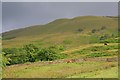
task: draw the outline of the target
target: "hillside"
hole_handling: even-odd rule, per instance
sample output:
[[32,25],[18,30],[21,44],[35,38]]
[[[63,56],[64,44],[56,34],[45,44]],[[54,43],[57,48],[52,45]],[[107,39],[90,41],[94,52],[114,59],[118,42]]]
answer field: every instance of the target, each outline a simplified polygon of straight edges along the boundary
[[118,31],[118,18],[109,16],[105,17],[101,16],[84,16],[80,17],[76,17],[71,19],[58,19],[54,21],[44,25],[40,25],[14,30],[7,32],[3,33],[3,37],[2,43],[3,41],[2,59],[3,59],[1,64],[3,68],[3,75],[2,73],[3,78],[117,78],[118,76],[118,58],[117,60],[118,52],[118,38],[119,40]]
[[[99,36],[101,35],[108,34],[110,35],[115,34],[116,36],[117,32],[117,23],[118,23],[116,19],[109,17],[93,16],[84,16],[82,17],[76,17],[72,19],[59,19],[44,25],[41,25],[33,26],[25,28],[14,30],[7,32],[3,33],[3,47],[18,47],[24,44],[33,43],[37,42],[37,43],[46,45],[46,43],[49,44],[53,44],[53,42],[57,44],[62,44],[62,42],[66,41],[70,42],[71,38],[75,39],[76,40],[71,40],[74,42],[75,41],[79,41],[75,38],[80,38],[81,36],[85,38],[87,38],[84,36],[95,35]],[[82,38],[81,41],[82,41],[86,40]],[[49,38],[49,42],[48,40]],[[80,41],[79,43],[81,43]]]
[[[3,71],[3,78],[117,78],[118,76],[118,64],[116,60],[117,60],[118,50],[117,44],[109,44],[109,46],[105,46],[102,44],[95,44],[91,45],[86,45],[76,50],[70,51],[66,51],[62,53],[69,53],[70,56],[71,54],[71,58],[61,59],[62,60],[48,61],[40,61],[32,63],[26,63],[13,65],[6,67]],[[67,63],[68,60],[72,60],[73,59],[77,60],[75,62]],[[90,57],[88,59],[88,55],[92,57]],[[94,52],[93,50],[94,48]],[[84,57],[84,61],[83,59]],[[100,54],[97,54],[98,53]],[[96,54],[98,55],[95,55]],[[102,54],[104,55],[101,55]]]

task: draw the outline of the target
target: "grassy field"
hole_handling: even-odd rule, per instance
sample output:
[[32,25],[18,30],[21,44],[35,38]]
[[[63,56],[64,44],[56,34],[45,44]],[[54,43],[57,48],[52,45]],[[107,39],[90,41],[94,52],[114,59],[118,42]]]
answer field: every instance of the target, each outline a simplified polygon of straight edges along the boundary
[[0,80],[2,77],[2,55],[0,53]]
[[[117,58],[118,54],[118,38],[119,40],[118,33],[118,23],[117,18],[98,16],[84,16],[82,17],[78,17],[71,19],[59,19],[44,25],[31,26],[31,27],[15,30],[3,33],[3,49],[5,49],[9,51],[10,48],[22,48],[27,44],[33,44],[40,47],[41,48],[56,47],[62,46],[63,50],[58,52],[67,56],[63,59],[57,60],[58,62],[53,61],[47,61],[29,62],[21,64],[12,65],[8,66],[3,69],[3,78],[117,78],[118,76],[118,62],[111,59],[113,58]],[[67,60],[71,60],[73,59],[88,59],[86,60],[67,63]],[[13,55],[12,57],[16,56],[15,52],[13,51],[15,53],[6,53],[7,57]],[[61,63],[57,63],[61,60],[65,60]],[[17,57],[19,57],[20,53],[18,51]],[[105,62],[101,60],[106,59]],[[107,45],[103,44],[107,42]],[[109,58],[112,60],[107,60]],[[17,63],[17,59],[13,59],[16,60]]]
[[90,72],[86,73],[78,74],[71,76],[67,77],[70,78],[118,78],[118,67],[114,67],[106,69]]
[[[63,62],[65,63],[60,63],[48,64],[46,61],[44,64],[39,62],[31,63],[27,63],[23,64],[13,65],[8,67],[3,70],[3,77],[6,78],[30,78],[28,77],[35,78],[66,78],[117,78],[118,76],[118,72],[117,74],[118,69],[117,62],[113,62],[99,61],[86,61],[82,62],[78,62],[70,63]],[[84,54],[80,54],[76,53],[76,52],[83,50],[87,50],[88,53],[85,53],[85,55],[88,54],[90,54],[91,48],[93,51],[94,48],[96,45],[101,52],[106,50],[113,53],[112,54],[114,54],[117,48],[117,43],[112,43],[107,46],[102,45],[104,44],[99,44],[87,45],[81,48],[81,47],[76,49],[72,49],[72,52],[71,50],[62,52],[64,54],[68,53],[70,57],[66,59],[68,60],[72,58],[82,58],[87,56],[81,56]],[[113,56],[114,55],[108,56],[110,55],[104,56],[106,57],[100,55],[101,58],[117,57],[117,53]],[[107,54],[111,54],[111,53],[107,53]],[[94,57],[95,56],[91,57],[94,58]],[[101,48],[98,47],[103,47]],[[114,50],[111,50],[112,49]],[[76,54],[78,55],[75,55]]]
[[[30,65],[28,64],[21,65],[15,66],[11,66],[5,69],[3,73],[3,78],[64,78],[72,76],[70,77],[76,77],[74,75],[77,75],[76,78],[77,77],[84,78],[84,77],[88,78],[95,77],[95,78],[100,77],[104,78],[107,77],[117,78],[117,63],[115,62],[82,62],[80,63],[67,63],[59,64],[55,64],[49,65],[51,64],[43,65],[42,65],[38,63]],[[107,73],[108,73],[110,74],[103,75],[102,71],[106,71],[105,72],[104,74]],[[80,77],[78,74],[82,75]],[[111,72],[112,70],[113,72],[111,73],[108,72]],[[113,74],[112,75],[112,76],[109,75]],[[90,74],[91,72],[91,76]],[[95,74],[92,74],[93,73]]]

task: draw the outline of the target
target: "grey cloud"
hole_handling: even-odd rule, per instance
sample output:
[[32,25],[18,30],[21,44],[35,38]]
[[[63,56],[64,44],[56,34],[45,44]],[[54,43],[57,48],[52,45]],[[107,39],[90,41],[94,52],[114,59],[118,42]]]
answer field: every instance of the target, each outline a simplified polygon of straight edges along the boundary
[[3,32],[14,29],[30,26],[32,25],[45,24],[59,18],[70,18],[78,16],[94,15],[101,16],[114,16],[118,15],[117,9],[118,10],[117,2],[3,2],[2,9],[3,9],[2,14],[3,12]]

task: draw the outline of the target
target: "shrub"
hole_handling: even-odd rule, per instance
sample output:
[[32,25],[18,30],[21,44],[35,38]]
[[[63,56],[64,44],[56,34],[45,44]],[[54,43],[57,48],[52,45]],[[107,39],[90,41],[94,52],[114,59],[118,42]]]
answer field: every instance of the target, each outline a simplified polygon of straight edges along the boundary
[[25,49],[27,53],[35,53],[40,49],[38,47],[33,44],[30,44],[26,45],[23,47],[24,51]]
[[54,46],[50,46],[49,49],[53,49],[59,51],[64,51],[65,50],[65,46],[61,45],[52,45]]
[[60,51],[64,51],[65,50],[65,46],[59,45],[58,48]]
[[63,43],[66,44],[71,44],[73,42],[70,40],[64,40]]
[[95,46],[96,47],[91,48],[91,51],[98,51],[99,49],[99,48]]
[[25,45],[23,48],[26,52],[27,53],[27,57],[28,57],[30,62],[35,62],[36,60],[36,56],[39,49],[38,47],[33,44],[27,44],[29,45]]
[[90,32],[94,33],[98,31],[96,29],[91,29],[93,30]]
[[108,39],[100,41],[102,43],[106,43],[104,42],[111,43],[118,43],[120,41],[117,39]]
[[92,53],[87,55],[87,57],[100,57],[107,56],[111,56],[111,54],[102,52],[98,52],[96,53]]
[[102,26],[101,29],[102,30],[106,29],[106,27],[104,26]]
[[41,60],[42,61],[50,61],[58,59],[62,58],[61,57],[60,53],[57,53],[55,50],[51,49],[43,48],[45,49],[41,49],[37,54],[37,59]]
[[7,66],[6,65],[10,64],[9,60],[10,62],[10,58],[6,58],[8,57],[4,56],[5,54],[3,51],[1,55],[0,53],[0,58],[2,59],[1,64],[3,68]]
[[[64,58],[67,56],[59,53],[59,52],[64,49],[63,46],[56,46],[58,47],[53,46],[48,48],[40,48],[32,44],[27,44],[29,45],[26,45],[22,48],[5,48],[3,49],[3,53],[5,53],[3,56],[3,62],[4,60],[3,64],[4,66],[7,65],[18,64],[28,62],[33,62],[41,60],[42,61],[49,61],[57,59]],[[11,59],[9,61],[9,64],[7,63],[7,59]]]
[[17,51],[17,49],[15,48],[5,48],[2,50],[5,54],[3,55],[11,54],[15,54]]
[[79,27],[78,31],[81,32],[84,30],[80,28]]
[[100,40],[104,40],[109,38],[109,36],[110,35],[106,34],[102,36],[101,35]]

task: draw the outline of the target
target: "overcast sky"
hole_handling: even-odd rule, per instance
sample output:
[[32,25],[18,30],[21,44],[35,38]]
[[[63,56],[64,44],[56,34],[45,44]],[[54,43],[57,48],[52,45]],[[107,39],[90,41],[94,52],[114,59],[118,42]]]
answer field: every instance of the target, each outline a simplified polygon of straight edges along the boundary
[[2,18],[2,3],[0,1],[0,21]]
[[117,2],[83,2],[85,3],[81,2],[3,2],[2,5],[2,15],[3,25],[2,23],[3,28],[3,32],[19,28],[28,27],[28,26],[44,24],[48,23],[56,19],[63,18],[71,18],[79,16],[95,15],[96,16],[117,16],[118,14],[118,7]]

